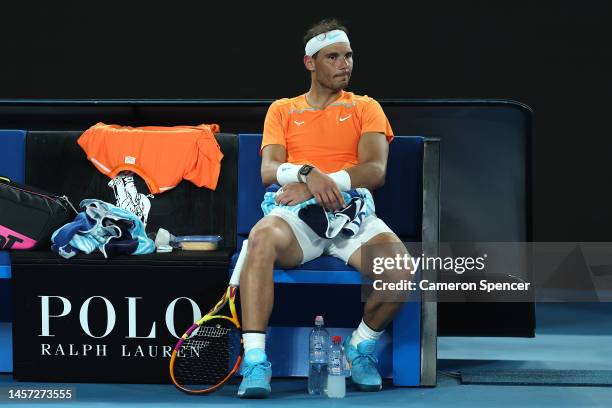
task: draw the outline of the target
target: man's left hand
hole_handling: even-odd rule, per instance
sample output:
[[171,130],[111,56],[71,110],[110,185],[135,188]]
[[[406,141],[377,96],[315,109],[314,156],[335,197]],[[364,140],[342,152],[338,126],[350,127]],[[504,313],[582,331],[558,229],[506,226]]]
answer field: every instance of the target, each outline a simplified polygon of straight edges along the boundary
[[277,204],[284,205],[296,205],[306,201],[313,197],[312,193],[311,193],[306,184],[302,183],[290,183],[283,186],[281,191],[276,194],[275,200]]

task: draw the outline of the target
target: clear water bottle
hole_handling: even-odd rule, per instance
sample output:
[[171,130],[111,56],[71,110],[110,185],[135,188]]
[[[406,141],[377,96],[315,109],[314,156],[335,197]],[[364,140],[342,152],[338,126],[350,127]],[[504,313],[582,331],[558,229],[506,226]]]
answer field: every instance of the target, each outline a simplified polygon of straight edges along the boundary
[[327,397],[332,398],[344,398],[346,393],[346,385],[344,361],[344,354],[341,342],[341,336],[334,336],[332,345],[329,352],[328,363]]
[[329,334],[324,327],[324,320],[322,316],[316,316],[315,321],[315,326],[310,333],[309,344],[309,361],[308,390],[309,394],[321,394],[325,392],[327,380],[327,374],[328,354],[330,343],[330,339]]
[[351,376],[351,368],[346,355],[346,352],[343,345],[341,343],[341,347],[343,359],[343,365],[344,375],[346,378],[350,378]]

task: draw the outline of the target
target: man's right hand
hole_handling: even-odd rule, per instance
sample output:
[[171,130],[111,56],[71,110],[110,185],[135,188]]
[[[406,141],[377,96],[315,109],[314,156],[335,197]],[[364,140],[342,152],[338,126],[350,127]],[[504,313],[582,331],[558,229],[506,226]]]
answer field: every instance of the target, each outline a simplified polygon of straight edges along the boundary
[[306,184],[302,183],[290,183],[283,186],[277,193],[275,199],[275,203],[282,205],[287,205],[291,206],[299,204],[308,200],[313,197]]
[[319,204],[323,206],[326,209],[337,210],[345,207],[346,204],[342,195],[336,184],[331,177],[314,167],[307,177],[307,183],[308,188]]

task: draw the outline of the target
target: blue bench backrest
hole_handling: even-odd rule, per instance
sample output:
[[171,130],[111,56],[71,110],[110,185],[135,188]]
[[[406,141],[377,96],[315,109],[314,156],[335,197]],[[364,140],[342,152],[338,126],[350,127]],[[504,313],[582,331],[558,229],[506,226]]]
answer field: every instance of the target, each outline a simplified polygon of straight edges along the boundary
[[390,145],[385,185],[374,192],[376,211],[379,218],[383,219],[396,234],[404,241],[421,241],[423,191],[422,180],[424,138],[419,136],[396,136]]
[[25,178],[25,145],[27,132],[22,130],[0,130],[0,176],[7,177],[14,181],[23,182]]
[[[25,150],[26,136],[27,132],[22,130],[0,130],[0,176],[7,177],[13,181],[22,182],[25,180]],[[4,251],[0,251],[0,321],[10,321],[11,312],[10,303],[10,287],[7,279],[11,277],[11,263],[9,253]],[[7,360],[0,360],[0,371],[6,371]],[[0,342],[3,340],[0,332]]]
[[[421,231],[422,205],[422,162],[424,138],[419,136],[396,136],[390,145],[390,149],[385,186],[375,191],[376,212],[402,240],[413,241],[420,241]],[[260,205],[264,192],[260,174],[261,159],[259,152],[262,138],[262,134],[239,134],[238,171],[237,228],[238,239],[247,237],[251,229],[262,216]]]

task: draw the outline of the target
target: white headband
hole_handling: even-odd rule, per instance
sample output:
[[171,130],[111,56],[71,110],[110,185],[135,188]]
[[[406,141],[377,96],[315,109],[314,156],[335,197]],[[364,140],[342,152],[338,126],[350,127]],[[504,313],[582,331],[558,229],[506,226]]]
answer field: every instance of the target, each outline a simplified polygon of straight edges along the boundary
[[305,55],[312,56],[323,48],[327,46],[332,44],[341,42],[350,43],[347,35],[344,31],[340,30],[332,30],[325,33],[320,34],[314,37],[308,41],[305,47]]

